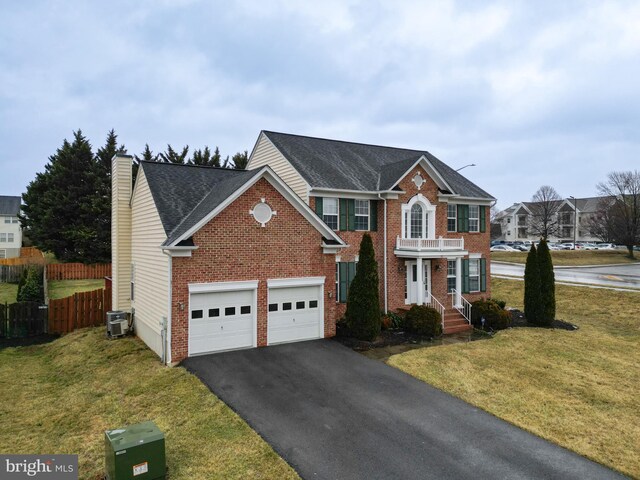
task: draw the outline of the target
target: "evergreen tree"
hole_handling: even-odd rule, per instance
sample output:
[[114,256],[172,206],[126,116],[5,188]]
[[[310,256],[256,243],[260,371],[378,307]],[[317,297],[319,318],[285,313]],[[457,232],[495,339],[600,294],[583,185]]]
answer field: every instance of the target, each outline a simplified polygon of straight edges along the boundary
[[540,288],[541,300],[543,305],[542,309],[541,322],[546,325],[551,325],[555,317],[556,310],[555,291],[555,279],[551,255],[546,240],[542,239],[538,247],[537,254],[540,276]]
[[532,245],[531,249],[527,257],[525,268],[524,285],[524,304],[525,316],[529,322],[535,323],[539,323],[542,313],[541,291],[540,280],[540,273],[537,253],[535,245]]
[[234,155],[233,154],[232,160],[233,164],[233,168],[238,169],[246,169],[248,162],[248,151],[246,150],[243,152],[239,152]]
[[163,161],[169,163],[173,163],[184,164],[186,163],[189,149],[188,145],[184,147],[180,153],[174,150],[169,143],[165,152],[159,154],[159,158]]
[[62,261],[78,261],[88,263],[110,261],[110,209],[103,208],[103,204],[110,195],[110,185],[105,180],[105,160],[115,144],[110,140],[101,152],[102,158],[95,157],[88,141],[79,129],[74,135],[73,143],[64,140],[62,146],[50,157],[43,173],[38,173],[23,196],[23,214],[21,218],[22,227],[27,231],[29,237],[39,249],[52,252]]
[[134,159],[138,162],[142,161],[146,161],[157,162],[158,160],[159,155],[154,155],[148,144],[145,144],[145,148],[141,155],[140,156],[136,155],[134,155]]
[[380,334],[381,326],[379,299],[378,267],[376,262],[372,240],[369,234],[364,234],[360,245],[359,260],[355,276],[349,288],[345,318],[347,326],[352,336],[362,340],[373,340]]

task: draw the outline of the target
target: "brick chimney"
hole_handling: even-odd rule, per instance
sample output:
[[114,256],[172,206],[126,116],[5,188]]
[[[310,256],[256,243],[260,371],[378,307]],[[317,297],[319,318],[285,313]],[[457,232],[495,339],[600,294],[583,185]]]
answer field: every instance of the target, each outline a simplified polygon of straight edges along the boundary
[[112,160],[112,173],[111,177],[112,187],[112,217],[111,235],[112,255],[112,310],[131,311],[131,250],[132,218],[130,202],[132,193],[132,156],[120,154],[116,154]]

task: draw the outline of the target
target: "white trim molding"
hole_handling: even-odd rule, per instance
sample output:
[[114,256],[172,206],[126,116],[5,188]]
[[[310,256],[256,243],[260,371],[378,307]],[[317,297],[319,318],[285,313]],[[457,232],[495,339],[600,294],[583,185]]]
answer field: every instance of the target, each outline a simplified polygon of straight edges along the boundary
[[269,279],[267,280],[267,284],[268,288],[283,288],[292,287],[315,286],[324,285],[326,277],[322,276],[323,277],[305,277],[291,278]]
[[259,280],[251,280],[249,281],[221,282],[203,283],[196,283],[188,284],[189,293],[205,293],[244,290],[255,290],[258,288]]
[[420,204],[425,211],[423,214],[423,225],[421,238],[435,239],[436,217],[436,206],[431,204],[426,197],[419,193],[420,194],[415,195],[406,203],[402,205],[402,215],[401,224],[402,230],[401,232],[402,238],[410,238],[407,234],[407,228],[410,227],[410,217],[412,207],[416,204]]

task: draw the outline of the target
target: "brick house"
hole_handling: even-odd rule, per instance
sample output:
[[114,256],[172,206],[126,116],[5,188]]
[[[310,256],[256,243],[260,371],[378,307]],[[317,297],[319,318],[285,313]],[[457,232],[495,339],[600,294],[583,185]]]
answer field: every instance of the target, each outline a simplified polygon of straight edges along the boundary
[[175,363],[190,355],[334,336],[336,321],[344,314],[349,285],[355,274],[360,241],[364,232],[371,234],[379,267],[381,311],[395,310],[414,303],[429,304],[443,313],[446,334],[468,328],[468,302],[490,294],[489,208],[494,198],[427,152],[360,144],[263,131],[256,142],[245,171],[148,162],[142,162],[132,192],[131,157],[115,156],[113,164],[113,309],[133,310],[137,335],[169,363]]

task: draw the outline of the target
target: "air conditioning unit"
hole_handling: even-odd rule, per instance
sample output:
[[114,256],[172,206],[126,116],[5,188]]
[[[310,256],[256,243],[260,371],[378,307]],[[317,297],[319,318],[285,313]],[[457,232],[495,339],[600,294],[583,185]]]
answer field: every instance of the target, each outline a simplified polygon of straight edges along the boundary
[[106,313],[107,321],[107,335],[112,338],[127,335],[129,328],[128,316],[126,312],[122,311],[110,311]]

